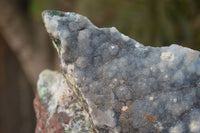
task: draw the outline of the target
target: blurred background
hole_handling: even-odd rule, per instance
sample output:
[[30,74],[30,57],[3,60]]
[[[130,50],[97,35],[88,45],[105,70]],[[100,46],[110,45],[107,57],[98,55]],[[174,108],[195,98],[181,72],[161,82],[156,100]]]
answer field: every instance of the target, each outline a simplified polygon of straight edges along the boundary
[[30,133],[34,132],[36,122],[33,107],[33,100],[39,73],[44,69],[49,68],[47,69],[59,70],[59,63],[56,51],[51,43],[48,35],[45,30],[41,17],[41,12],[46,9],[50,9],[66,11],[72,11],[87,16],[93,23],[99,27],[109,27],[114,26],[121,32],[145,45],[158,46],[167,46],[174,43],[191,48],[196,50],[200,50],[200,0],[0,0],[0,133]]

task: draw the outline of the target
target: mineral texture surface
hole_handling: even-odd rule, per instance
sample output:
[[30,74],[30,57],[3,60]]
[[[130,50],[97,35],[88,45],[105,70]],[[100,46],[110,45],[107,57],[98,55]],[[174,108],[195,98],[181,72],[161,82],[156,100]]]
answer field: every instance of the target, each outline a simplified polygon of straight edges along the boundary
[[[45,10],[42,14],[45,26],[59,54],[63,76],[59,75],[60,80],[54,82],[55,76],[41,74],[38,83],[38,93],[40,101],[47,106],[49,115],[46,121],[50,121],[55,114],[65,114],[62,118],[66,117],[69,121],[63,122],[59,121],[61,126],[65,132],[88,132],[111,133],[200,133],[200,52],[174,44],[168,47],[155,47],[145,46],[121,33],[115,28],[99,28],[95,26],[85,17],[75,13]],[[62,84],[61,79],[66,83]],[[76,100],[69,100],[70,97]]]
[[80,133],[93,132],[93,128],[90,121],[89,116],[89,114],[84,110],[82,105],[73,92],[69,87],[67,84],[65,79],[62,74],[48,70],[45,70],[40,74],[37,86],[37,90],[38,92],[36,97],[34,101],[34,105],[36,113],[37,119],[37,127],[35,131],[37,133]]

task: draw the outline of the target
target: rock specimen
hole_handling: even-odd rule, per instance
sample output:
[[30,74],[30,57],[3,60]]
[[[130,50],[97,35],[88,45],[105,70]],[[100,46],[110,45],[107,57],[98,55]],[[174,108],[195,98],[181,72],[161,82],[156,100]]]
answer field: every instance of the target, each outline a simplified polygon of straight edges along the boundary
[[[76,106],[73,108],[81,109],[80,113],[82,117],[76,122],[78,128],[82,127],[84,131],[79,132],[119,133],[154,133],[158,132],[163,133],[200,133],[200,52],[176,45],[172,45],[168,47],[156,47],[144,46],[136,41],[122,34],[115,28],[99,28],[95,26],[85,17],[74,13],[55,11],[44,11],[42,14],[45,26],[58,51],[60,57],[62,72],[65,77],[61,79],[66,81],[65,85],[48,79],[57,77],[48,75],[47,78],[41,78],[42,73],[38,82],[38,87],[39,97],[43,104],[47,105],[49,113],[48,121],[56,114],[60,113],[65,114],[66,120],[69,116],[68,122],[60,122],[66,133],[70,127],[70,120],[75,118],[76,111],[71,110],[71,106]],[[69,96],[77,99],[75,101],[69,100]],[[85,123],[81,127],[79,123]],[[59,102],[64,99],[68,99],[61,102]]]

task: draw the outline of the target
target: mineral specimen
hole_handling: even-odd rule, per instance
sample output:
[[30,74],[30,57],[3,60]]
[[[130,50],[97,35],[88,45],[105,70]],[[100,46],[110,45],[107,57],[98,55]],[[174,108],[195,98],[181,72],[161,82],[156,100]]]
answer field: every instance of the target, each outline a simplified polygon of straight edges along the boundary
[[[200,53],[194,50],[176,45],[174,44],[168,47],[152,47],[143,45],[125,35],[121,34],[116,28],[99,28],[95,26],[85,17],[74,13],[47,10],[42,13],[45,26],[57,49],[60,57],[62,72],[65,78],[66,84],[62,89],[54,89],[50,91],[44,89],[40,90],[39,84],[39,96],[42,102],[48,105],[49,113],[52,114],[52,109],[56,112],[67,112],[69,106],[60,106],[59,101],[69,96],[63,92],[70,90],[79,102],[78,108],[82,108],[84,119],[79,121],[88,121],[82,126],[85,127],[86,123],[90,123],[91,127],[86,129],[85,132],[114,133],[154,133],[158,132],[163,133],[200,133]],[[68,131],[69,124],[62,126]],[[49,84],[49,89],[55,85]],[[62,103],[67,105],[69,101]],[[59,98],[55,96],[58,92]],[[73,109],[69,112],[73,113]]]

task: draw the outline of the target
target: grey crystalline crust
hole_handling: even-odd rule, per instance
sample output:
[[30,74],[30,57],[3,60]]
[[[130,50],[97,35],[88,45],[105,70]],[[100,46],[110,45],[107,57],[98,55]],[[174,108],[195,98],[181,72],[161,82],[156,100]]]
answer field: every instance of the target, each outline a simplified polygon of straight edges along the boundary
[[84,107],[88,112],[97,132],[136,133],[154,133],[158,132],[165,133],[199,133],[200,131],[200,53],[194,50],[176,45],[172,45],[168,47],[156,47],[144,46],[136,41],[122,34],[115,28],[99,28],[95,26],[85,17],[74,13],[45,10],[42,14],[45,26],[53,41],[58,51],[61,61],[62,70],[69,86],[80,99]]

